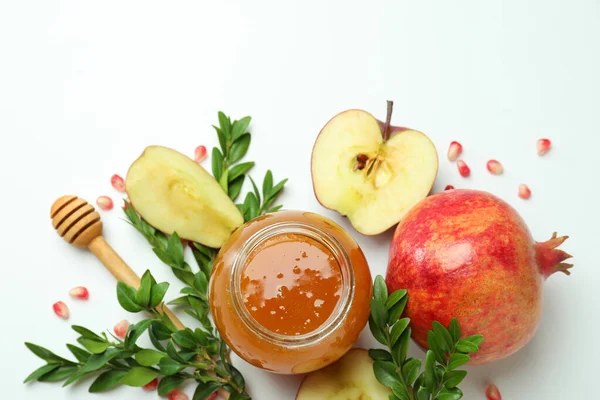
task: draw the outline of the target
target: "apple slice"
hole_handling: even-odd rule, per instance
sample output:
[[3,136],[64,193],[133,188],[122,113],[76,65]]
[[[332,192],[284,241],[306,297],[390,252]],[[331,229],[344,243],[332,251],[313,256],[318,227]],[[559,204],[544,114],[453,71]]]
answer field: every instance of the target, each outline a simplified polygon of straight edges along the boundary
[[373,362],[366,349],[352,349],[337,362],[323,369],[311,373],[304,378],[296,395],[296,400],[342,400],[387,399],[392,394],[391,390],[377,381],[373,372]]
[[320,132],[313,149],[311,165],[314,192],[318,200],[324,207],[334,210],[347,217],[358,232],[367,235],[375,235],[388,229],[400,221],[410,208],[428,195],[436,178],[438,167],[438,158],[436,149],[431,140],[421,132],[404,128],[390,126],[393,102],[388,102],[388,114],[385,124],[378,121],[368,112],[361,110],[347,110],[333,117]]
[[159,146],[149,146],[143,153],[130,167],[126,179],[126,192],[136,211],[152,226],[168,234],[175,232],[182,238],[198,242],[210,247],[219,248],[226,242],[232,232],[244,222],[242,214],[214,178],[199,165],[186,156],[174,150]]

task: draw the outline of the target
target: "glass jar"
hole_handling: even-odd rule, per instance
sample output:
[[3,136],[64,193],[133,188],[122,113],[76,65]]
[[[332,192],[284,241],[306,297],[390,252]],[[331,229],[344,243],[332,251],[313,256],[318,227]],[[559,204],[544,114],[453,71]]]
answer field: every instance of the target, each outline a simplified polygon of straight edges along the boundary
[[254,219],[234,232],[228,241],[221,249],[214,263],[210,284],[210,307],[216,325],[223,339],[241,358],[262,369],[283,374],[305,373],[325,367],[338,359],[350,349],[367,323],[369,317],[372,282],[368,265],[363,253],[353,238],[336,223],[314,213],[295,211],[281,211]]

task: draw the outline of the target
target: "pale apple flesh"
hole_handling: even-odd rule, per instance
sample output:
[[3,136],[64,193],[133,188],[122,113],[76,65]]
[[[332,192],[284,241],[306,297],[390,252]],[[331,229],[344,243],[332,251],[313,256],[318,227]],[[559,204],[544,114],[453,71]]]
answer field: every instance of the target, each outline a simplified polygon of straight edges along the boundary
[[182,238],[198,242],[210,247],[219,248],[226,242],[232,232],[244,222],[242,214],[214,178],[199,165],[186,156],[174,150],[159,146],[149,146],[143,153],[130,167],[126,179],[126,192],[136,211],[153,227],[168,234],[175,232]]
[[314,146],[311,165],[314,190],[318,201],[324,206],[346,216],[358,232],[368,235],[378,234],[398,223],[408,210],[428,195],[436,178],[438,166],[437,150],[429,138],[421,132],[404,128],[390,127],[390,138],[385,142],[382,133],[382,124],[369,113],[361,110],[349,110],[339,114],[329,121],[320,133]]
[[309,374],[303,380],[297,393],[296,400],[345,400],[388,399],[393,392],[377,381],[373,372],[373,361],[365,349],[352,349],[337,362],[325,368]]

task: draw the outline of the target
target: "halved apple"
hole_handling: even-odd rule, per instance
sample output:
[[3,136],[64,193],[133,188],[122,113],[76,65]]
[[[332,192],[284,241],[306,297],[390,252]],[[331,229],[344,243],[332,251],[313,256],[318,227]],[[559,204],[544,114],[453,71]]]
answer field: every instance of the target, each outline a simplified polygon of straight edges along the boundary
[[226,242],[232,232],[244,222],[242,214],[214,178],[199,165],[186,156],[174,150],[159,146],[149,146],[143,153],[130,167],[126,179],[126,192],[136,211],[152,226],[168,234],[175,232],[182,238],[198,242],[210,247],[219,248]]
[[388,399],[392,392],[376,380],[373,370],[373,361],[368,354],[367,350],[361,349],[352,349],[337,362],[323,369],[311,373],[304,378],[296,395],[296,400],[339,400]]
[[392,103],[388,101],[388,115],[385,123],[380,122],[369,113],[362,110],[347,110],[333,117],[320,132],[313,149],[311,167],[314,191],[318,201],[325,207],[334,210],[347,217],[358,232],[367,235],[374,235],[382,232],[399,222],[409,209],[428,195],[436,178],[438,167],[437,151],[431,140],[423,132],[391,126]]

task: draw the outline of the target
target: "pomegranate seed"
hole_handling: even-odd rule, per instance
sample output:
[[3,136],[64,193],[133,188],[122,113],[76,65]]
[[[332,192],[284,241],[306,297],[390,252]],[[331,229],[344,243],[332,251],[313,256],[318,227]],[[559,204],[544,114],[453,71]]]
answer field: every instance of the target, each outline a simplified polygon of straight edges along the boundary
[[486,391],[486,396],[487,400],[502,400],[502,398],[500,393],[496,385],[492,384],[491,384],[487,386]]
[[168,394],[168,400],[189,400],[189,397],[183,392],[177,389],[175,389]]
[[159,382],[158,378],[156,378],[149,383],[143,386],[143,389],[147,391],[152,391],[156,390]]
[[524,184],[520,184],[519,187],[518,194],[520,198],[525,199],[529,199],[531,196],[531,192],[530,188],[526,185]]
[[459,172],[462,177],[466,177],[470,176],[470,169],[466,163],[462,160],[459,160],[457,163],[458,168]]
[[89,298],[89,292],[87,288],[82,286],[77,286],[79,287],[75,287],[69,291],[69,295],[74,298],[84,300],[88,300]]
[[537,152],[539,156],[543,155],[549,151],[551,147],[551,141],[548,139],[544,138],[537,140]]
[[207,400],[216,400],[218,397],[218,393],[216,392],[212,394],[205,399]]
[[453,141],[452,140],[449,147],[447,156],[450,161],[455,161],[459,157],[462,152],[462,146],[459,142]]
[[125,188],[125,183],[123,178],[117,174],[114,174],[111,178],[111,184],[113,188],[119,192],[123,193],[126,191]]
[[195,156],[194,158],[195,162],[200,163],[206,159],[207,155],[207,150],[205,146],[201,145],[195,149]]
[[487,170],[491,173],[495,175],[501,175],[504,171],[502,164],[498,161],[492,159],[487,162]]
[[65,303],[61,301],[60,301],[53,304],[53,310],[57,316],[61,318],[62,319],[68,319],[70,315],[69,309]]
[[107,196],[101,196],[97,198],[96,203],[101,210],[107,211],[112,209],[113,207],[113,202],[111,198]]
[[115,325],[113,329],[116,336],[120,338],[125,338],[130,324],[128,320],[123,320],[119,322],[119,323]]
[[447,185],[444,190],[446,191],[448,190],[452,190],[456,188],[452,185]]

